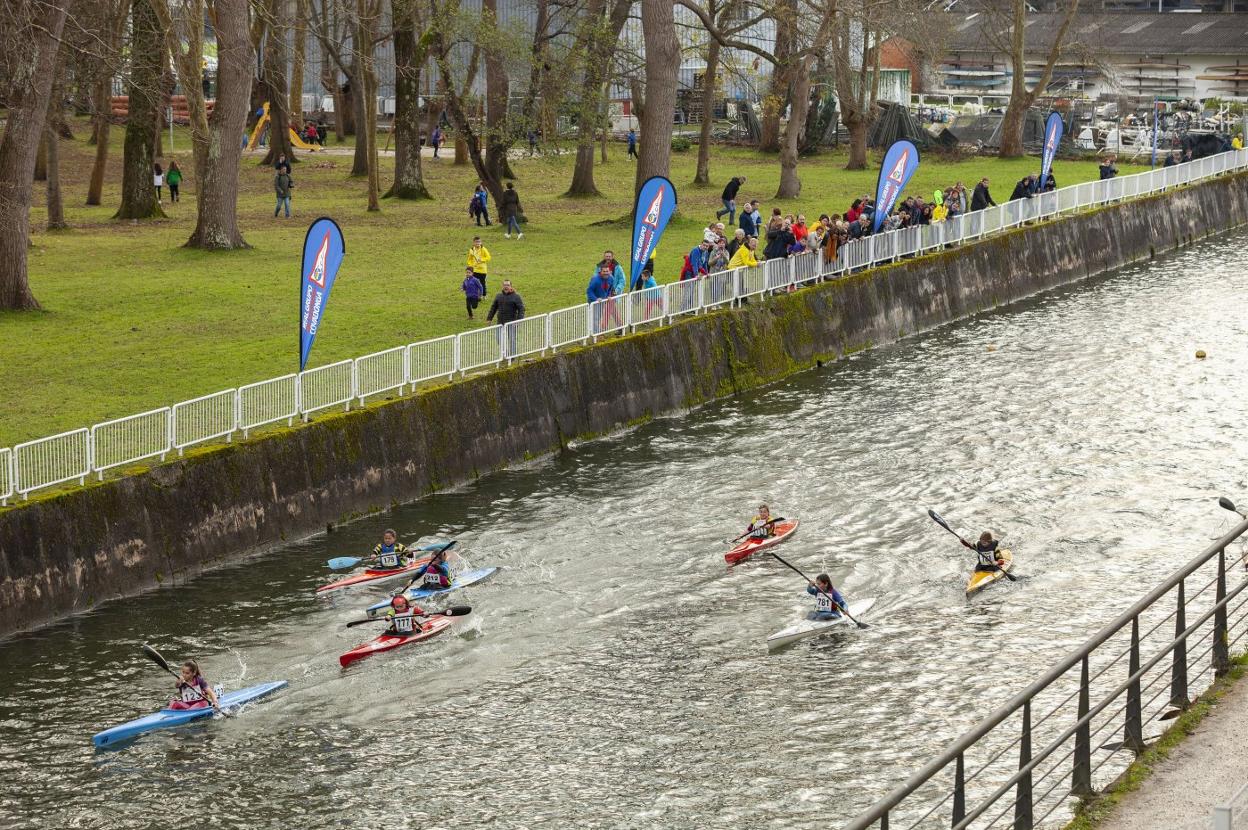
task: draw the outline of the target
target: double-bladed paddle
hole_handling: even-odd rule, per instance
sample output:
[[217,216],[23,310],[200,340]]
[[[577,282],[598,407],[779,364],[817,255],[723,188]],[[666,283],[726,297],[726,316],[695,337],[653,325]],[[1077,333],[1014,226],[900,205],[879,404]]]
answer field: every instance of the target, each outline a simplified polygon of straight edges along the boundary
[[[157,665],[172,675],[180,681],[182,680],[181,675],[172,669],[168,662],[156,649],[145,643],[141,646],[145,656]],[[212,707],[219,713],[226,717],[232,717],[224,709],[213,703]],[[196,689],[192,687],[192,691],[200,700],[204,700],[210,703],[207,698]]]
[[[336,570],[340,570],[353,567],[363,561],[375,559],[376,554],[365,557],[341,557],[328,560],[327,565],[330,569]],[[427,551],[446,550],[455,545],[457,540],[453,540],[449,542],[426,546],[408,550]]]
[[859,629],[865,629],[870,626],[857,620],[851,615],[846,607],[837,602],[833,596],[825,591],[796,567],[781,557],[769,548],[766,552],[770,554],[781,563],[792,570],[804,579],[821,594],[828,597],[835,606],[852,622],[856,624]]
[[[942,517],[933,510],[929,509],[928,514],[936,523],[955,536],[966,546],[973,550],[977,550],[974,545],[970,544],[955,531],[950,526]],[[1011,581],[1016,581],[1019,579],[1003,568],[998,568],[1004,576]]]
[[733,544],[743,539],[760,528],[775,524],[786,520],[785,517],[777,517],[766,522],[758,528],[753,528],[733,539],[729,540],[728,544]]
[[[453,606],[441,611],[428,613],[413,614],[414,617],[421,617],[425,618],[439,616],[454,617],[468,615],[473,609],[469,606]],[[368,623],[383,622],[391,622],[393,618],[384,615],[374,618],[352,621],[345,624],[348,628]]]
[[[401,589],[392,596],[395,596],[405,593],[409,589],[416,583],[417,579],[422,578],[424,574],[420,574],[419,576],[414,575],[410,581]],[[439,552],[444,553],[456,544],[458,540],[452,540],[450,543],[441,548]]]
[[1223,497],[1219,497],[1218,502],[1221,507],[1229,511],[1234,512],[1244,518],[1248,518],[1248,515],[1238,509],[1233,501],[1224,496]]

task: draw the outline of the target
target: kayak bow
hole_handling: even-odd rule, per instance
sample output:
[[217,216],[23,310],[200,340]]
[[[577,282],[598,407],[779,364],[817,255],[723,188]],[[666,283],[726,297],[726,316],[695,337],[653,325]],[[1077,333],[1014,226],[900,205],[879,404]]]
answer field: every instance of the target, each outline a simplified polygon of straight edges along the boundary
[[[821,621],[803,620],[767,638],[767,647],[769,652],[777,650],[801,640],[820,635],[830,630],[843,626],[855,627],[848,617],[842,616],[838,619]],[[873,607],[877,600],[873,597],[848,603],[849,614],[858,619]]]
[[436,616],[428,619],[422,624],[420,632],[403,636],[385,633],[366,643],[357,646],[339,657],[340,664],[344,669],[351,664],[374,654],[392,650],[408,644],[424,641],[445,631],[453,622],[449,617]]
[[[179,726],[200,719],[209,718],[216,713],[210,705],[198,708],[177,710],[167,708],[98,733],[92,739],[95,747],[108,747],[155,730]],[[266,696],[288,685],[287,681],[282,680],[260,684],[226,693],[219,698],[222,709],[229,710]]]
[[[1000,571],[973,571],[968,580],[965,593],[969,597],[986,587],[1004,578],[1004,573]],[[998,552],[1005,563],[1003,567],[1003,571],[1011,571],[1014,563],[1011,550],[1002,548]]]
[[730,550],[724,557],[726,562],[731,566],[739,563],[759,552],[784,542],[794,534],[801,520],[794,519],[790,521],[778,522],[774,525],[776,535],[761,539],[754,538],[748,539]]

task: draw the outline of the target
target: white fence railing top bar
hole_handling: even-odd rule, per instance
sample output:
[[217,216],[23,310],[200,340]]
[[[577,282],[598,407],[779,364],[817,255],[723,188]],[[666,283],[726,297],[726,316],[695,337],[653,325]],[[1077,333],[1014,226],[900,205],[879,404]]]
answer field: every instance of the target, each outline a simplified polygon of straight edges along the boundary
[[264,425],[308,417],[313,413],[385,393],[401,394],[423,382],[466,375],[471,370],[507,364],[519,358],[591,342],[608,333],[635,331],[640,325],[667,325],[680,316],[743,303],[748,297],[795,289],[798,285],[836,277],[874,265],[982,238],[988,234],[1084,208],[1149,194],[1248,167],[1248,150],[1238,150],[1124,177],[1083,183],[956,217],[939,224],[906,228],[852,240],[839,247],[834,261],[814,252],[656,287],[628,295],[562,309],[512,323],[417,342],[302,372],[249,384],[136,415],[0,449],[0,505],[12,497],[77,479],[81,485],[93,471],[102,478],[105,470],[209,441],[231,440],[235,432],[247,434]]

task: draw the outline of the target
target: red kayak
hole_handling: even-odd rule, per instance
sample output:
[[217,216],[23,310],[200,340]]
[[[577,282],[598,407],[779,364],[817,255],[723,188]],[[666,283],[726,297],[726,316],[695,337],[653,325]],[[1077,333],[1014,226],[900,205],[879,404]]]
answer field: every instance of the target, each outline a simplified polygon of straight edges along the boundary
[[756,553],[784,542],[794,534],[798,527],[800,520],[795,519],[790,521],[777,522],[774,526],[775,535],[764,539],[752,538],[746,540],[729,551],[724,557],[727,563],[731,565],[737,564],[747,559]]
[[425,556],[416,560],[409,565],[396,569],[368,569],[316,588],[316,593],[320,594],[352,586],[381,583],[398,577],[409,576],[429,562],[431,557]]
[[392,650],[404,645],[424,641],[446,630],[452,623],[452,619],[444,616],[436,616],[428,619],[421,625],[420,632],[407,635],[382,634],[373,640],[358,646],[343,654],[339,658],[340,665],[345,668],[354,662],[374,654]]

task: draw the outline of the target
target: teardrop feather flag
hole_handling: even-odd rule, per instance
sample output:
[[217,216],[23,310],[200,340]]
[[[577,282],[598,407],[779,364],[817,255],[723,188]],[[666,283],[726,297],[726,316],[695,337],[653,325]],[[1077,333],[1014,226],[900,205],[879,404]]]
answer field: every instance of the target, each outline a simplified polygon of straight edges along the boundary
[[330,292],[345,253],[345,244],[341,230],[333,219],[322,217],[313,222],[306,233],[301,270],[301,305],[299,371],[303,371],[323,316]]

